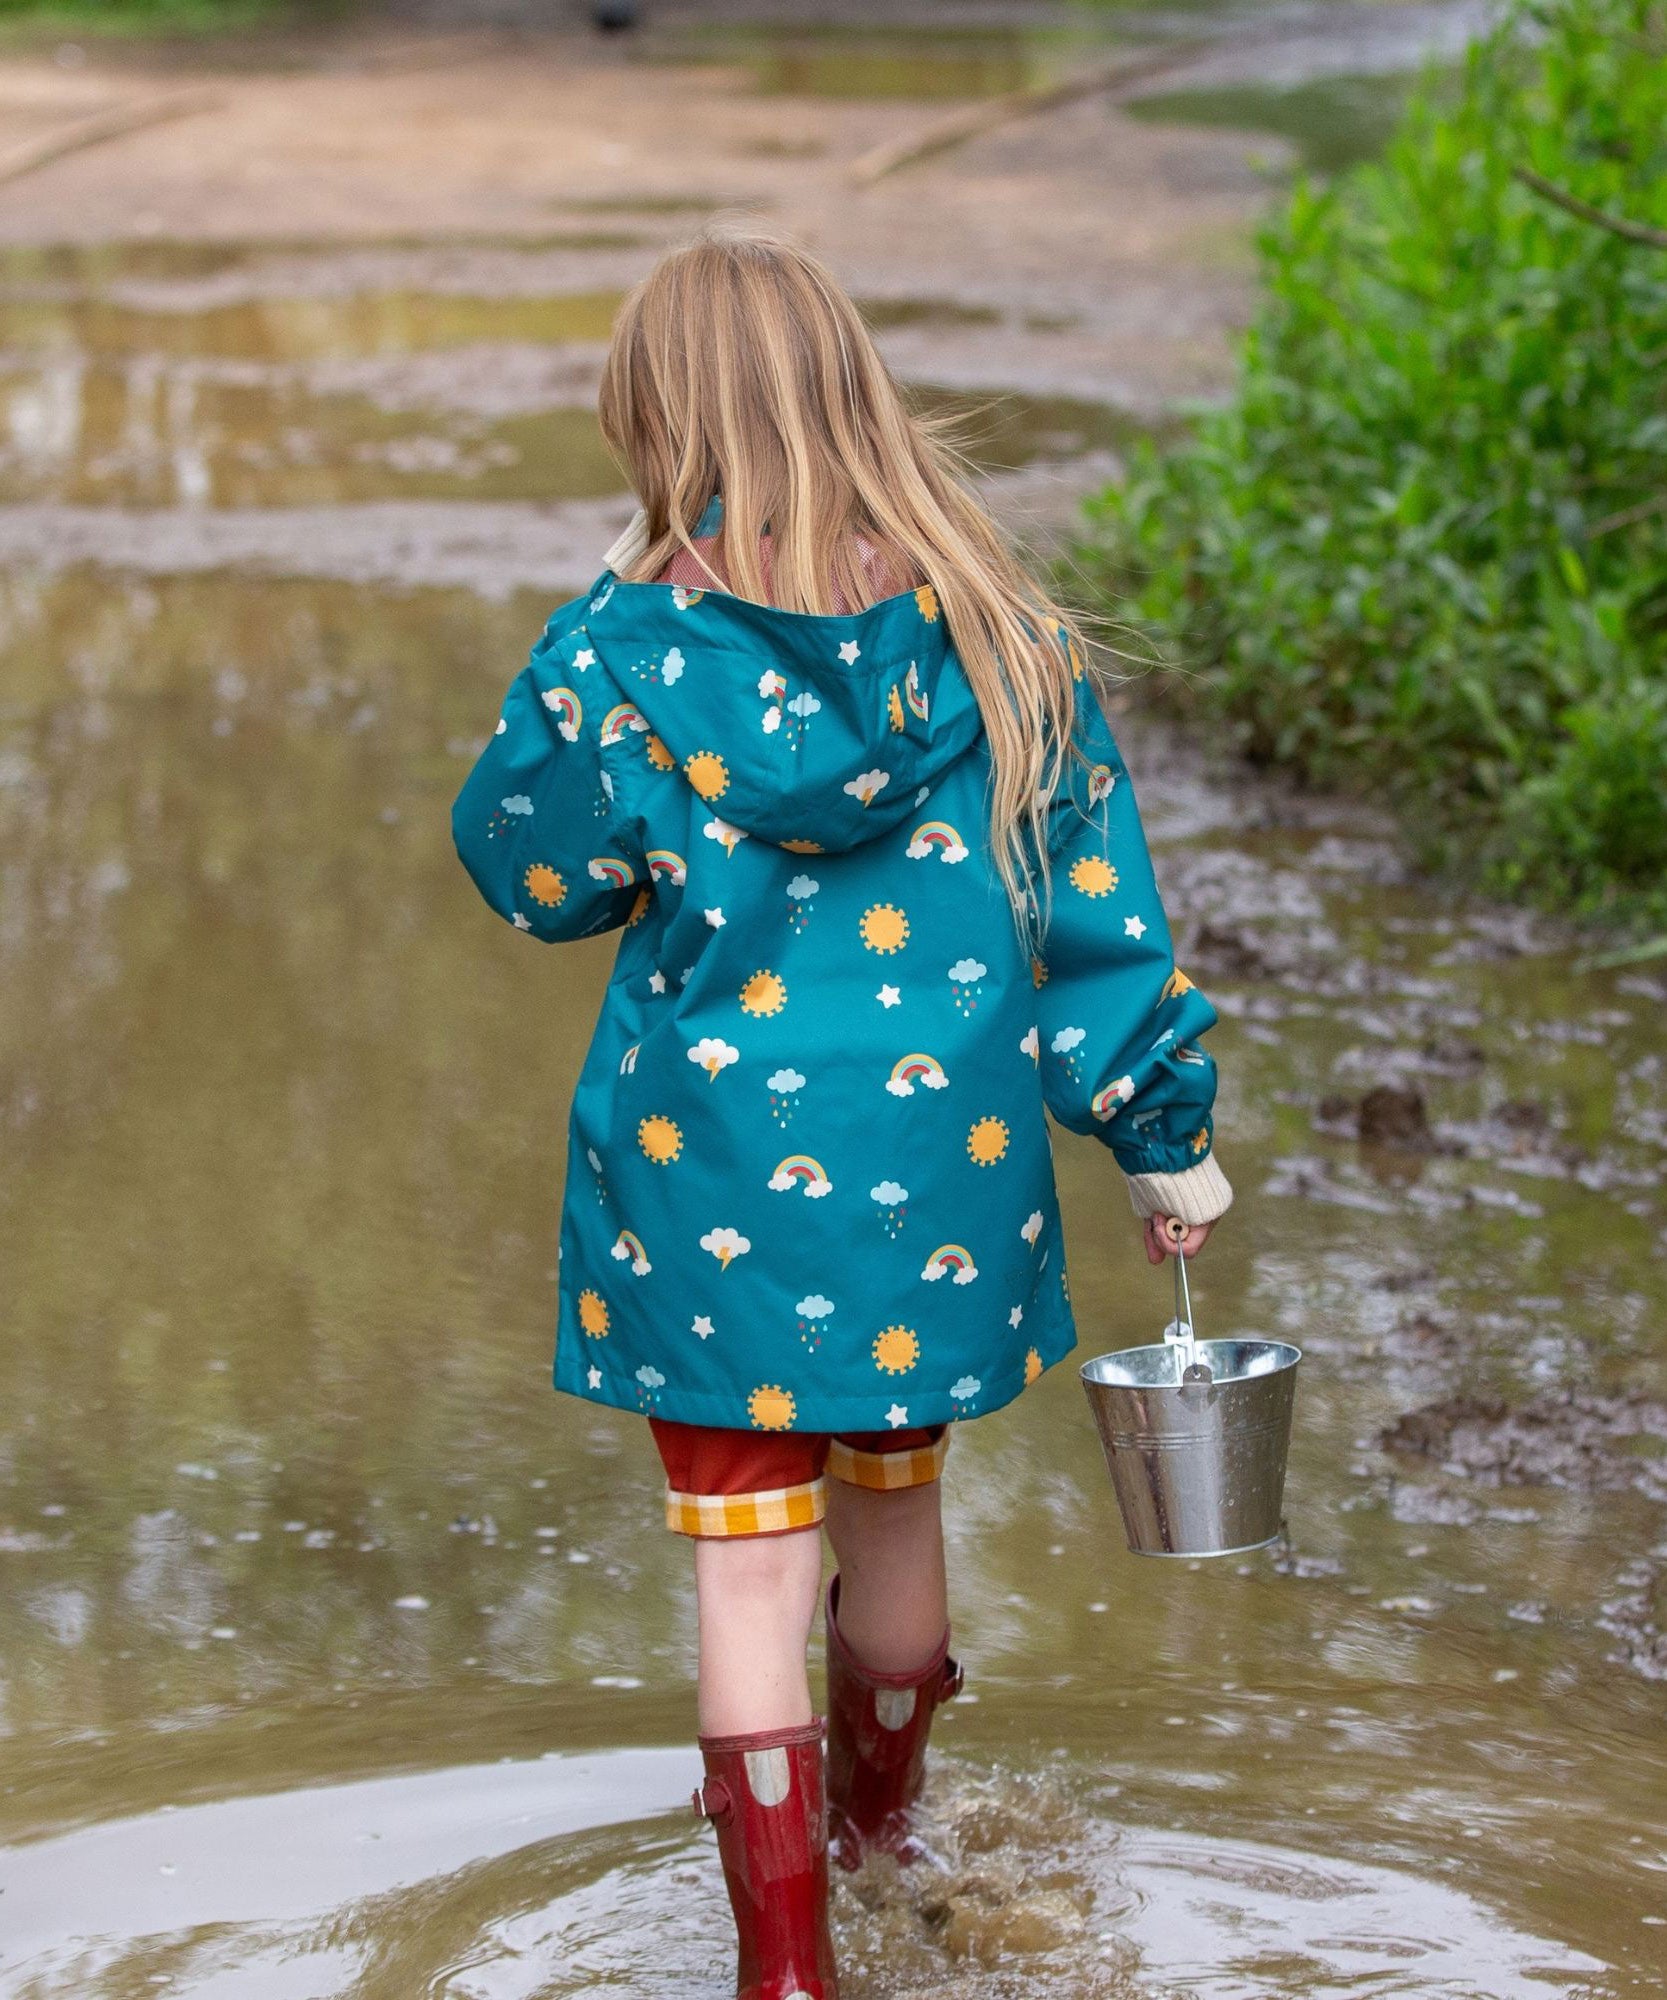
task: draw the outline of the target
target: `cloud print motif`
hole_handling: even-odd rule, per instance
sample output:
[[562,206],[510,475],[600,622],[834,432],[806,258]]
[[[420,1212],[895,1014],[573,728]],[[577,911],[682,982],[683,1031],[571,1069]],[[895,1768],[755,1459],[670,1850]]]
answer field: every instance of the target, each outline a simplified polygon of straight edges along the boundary
[[[1036,952],[1021,944],[987,846],[989,758],[976,706],[933,595],[929,619],[913,591],[849,617],[792,617],[707,589],[624,584],[610,574],[550,619],[453,811],[457,848],[489,904],[514,930],[548,943],[616,934],[619,955],[573,1103],[560,1254],[555,1383],[567,1394],[688,1423],[833,1432],[959,1421],[1001,1407],[1074,1344],[1046,1115],[1103,1143],[1128,1173],[1184,1174],[1208,1158],[1215,1069],[1199,1045],[1214,1013],[1175,964],[1129,782],[1093,694],[1078,681],[1078,747],[1046,827],[1056,893]],[[551,988],[528,985],[532,1039]]]

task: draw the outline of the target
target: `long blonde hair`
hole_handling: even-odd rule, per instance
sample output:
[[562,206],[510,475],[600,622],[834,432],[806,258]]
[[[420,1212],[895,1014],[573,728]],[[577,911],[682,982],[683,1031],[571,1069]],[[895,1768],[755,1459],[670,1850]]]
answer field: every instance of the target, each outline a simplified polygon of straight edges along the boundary
[[[1048,887],[1047,815],[1070,744],[1081,640],[1072,622],[1027,573],[964,479],[961,460],[939,428],[909,410],[850,297],[820,262],[792,244],[749,229],[722,228],[668,254],[625,300],[616,321],[599,397],[601,427],[643,505],[649,541],[626,580],[656,578],[680,549],[696,557],[725,589],[793,611],[821,613],[871,602],[858,536],[892,565],[933,588],[982,715],[992,757],[989,814],[992,855],[1022,929],[1038,922]],[[721,578],[699,557],[692,533],[713,494],[722,495]],[[771,568],[766,590],[759,544],[768,530]]]

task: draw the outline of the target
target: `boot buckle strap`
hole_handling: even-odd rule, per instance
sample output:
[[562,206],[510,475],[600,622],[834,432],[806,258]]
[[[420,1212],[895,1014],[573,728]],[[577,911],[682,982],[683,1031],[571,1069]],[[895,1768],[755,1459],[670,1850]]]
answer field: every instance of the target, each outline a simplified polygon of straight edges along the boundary
[[693,1792],[691,1799],[692,1808],[696,1816],[716,1822],[728,1819],[733,1806],[733,1799],[729,1787],[720,1779],[709,1779]]

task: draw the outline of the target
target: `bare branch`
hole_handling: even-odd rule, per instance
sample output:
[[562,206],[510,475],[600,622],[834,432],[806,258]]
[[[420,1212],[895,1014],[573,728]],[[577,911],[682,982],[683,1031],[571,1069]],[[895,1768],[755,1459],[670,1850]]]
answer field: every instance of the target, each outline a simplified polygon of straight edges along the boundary
[[1667,251],[1667,230],[1615,215],[1586,202],[1529,168],[1519,165],[1512,169],[1514,177],[1534,192],[1575,217],[1637,245]]

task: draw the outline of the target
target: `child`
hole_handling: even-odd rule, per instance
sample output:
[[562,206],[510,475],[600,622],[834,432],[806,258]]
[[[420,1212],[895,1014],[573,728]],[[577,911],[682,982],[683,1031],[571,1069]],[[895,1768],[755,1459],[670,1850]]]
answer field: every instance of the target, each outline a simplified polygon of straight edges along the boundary
[[[593,589],[553,615],[454,809],[457,849],[488,902],[518,928],[550,941],[622,929],[617,961],[573,1105],[562,1241],[556,1387],[647,1416],[668,1477],[667,1525],[695,1539],[703,1812],[713,1819],[740,1938],[738,1992],[748,2000],[832,2000],[838,1989],[827,1925],[827,1851],[849,1867],[874,1848],[906,1858],[934,1707],[953,1693],[938,1482],[952,1423],[999,1409],[1075,1343],[1045,1114],[1107,1142],[1126,1175],[1151,1261],[1198,1249],[1232,1195],[1210,1152],[1214,1067],[1195,1045],[1215,1014],[1175,965],[1129,783],[1064,617],[1022,570],[927,428],[909,414],[849,298],[810,256],[755,234],[721,233],[667,256],[621,308],[605,370],[600,419],[643,508]],[[839,1568],[827,1594],[827,1772],[805,1672],[825,1520]]]

